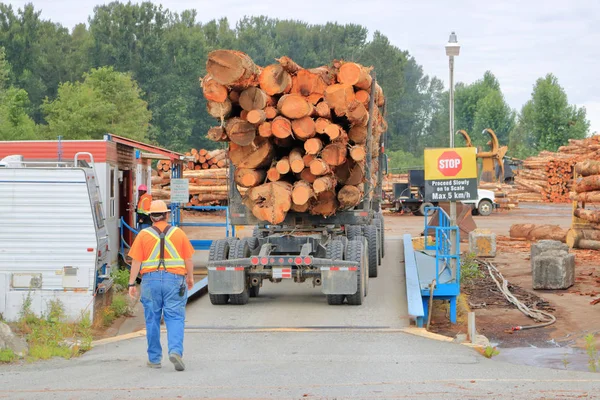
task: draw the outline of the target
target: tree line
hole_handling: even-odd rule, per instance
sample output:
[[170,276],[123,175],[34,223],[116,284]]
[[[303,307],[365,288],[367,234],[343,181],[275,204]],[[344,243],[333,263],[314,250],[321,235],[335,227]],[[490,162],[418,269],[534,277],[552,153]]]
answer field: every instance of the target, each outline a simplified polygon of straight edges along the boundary
[[[367,28],[356,24],[336,24],[313,25],[301,21],[281,20],[264,17],[245,17],[232,26],[226,18],[200,23],[196,9],[176,13],[150,2],[138,4],[113,2],[95,7],[89,19],[70,30],[60,24],[39,18],[41,13],[31,3],[18,10],[0,2],[0,140],[39,139],[98,139],[108,132],[155,143],[182,152],[192,147],[215,147],[205,137],[206,131],[216,123],[207,113],[198,78],[205,75],[205,65],[208,52],[221,48],[236,49],[246,52],[260,65],[272,64],[276,58],[286,54],[306,68],[329,64],[334,59],[344,59],[374,66],[378,81],[385,91],[387,101],[388,147],[395,167],[420,161],[424,147],[445,145],[448,141],[448,94],[439,78],[428,76],[410,53],[393,45],[383,33],[376,31],[369,40]],[[469,85],[458,83],[455,92],[456,128],[468,130],[477,146],[485,146],[486,139],[479,133],[485,128],[495,129],[501,143],[510,145],[509,156],[524,157],[543,150],[555,150],[570,138],[583,138],[590,127],[584,110],[569,104],[566,93],[552,74],[542,77],[535,83],[531,98],[518,113],[506,103],[498,81],[490,71],[483,78]]]

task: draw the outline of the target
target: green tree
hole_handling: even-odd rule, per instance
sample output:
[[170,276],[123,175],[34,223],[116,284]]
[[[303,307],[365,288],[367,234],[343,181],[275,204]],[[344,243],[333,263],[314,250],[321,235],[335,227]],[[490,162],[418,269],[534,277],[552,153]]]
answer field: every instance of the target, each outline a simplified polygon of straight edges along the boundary
[[83,82],[65,83],[59,87],[57,97],[54,101],[46,100],[42,106],[48,122],[47,135],[54,137],[61,135],[66,139],[100,139],[105,133],[111,133],[139,140],[147,140],[151,113],[147,107],[147,103],[140,98],[142,93],[137,84],[130,75],[114,71],[112,67],[105,67],[93,70],[85,74]]
[[519,118],[519,131],[524,137],[519,139],[513,134],[513,145],[516,146],[519,141],[530,150],[530,154],[536,153],[542,150],[556,151],[561,146],[567,144],[568,139],[581,139],[587,135],[590,124],[586,117],[586,110],[569,104],[567,96],[564,90],[559,84],[557,78],[551,73],[542,78],[538,79],[534,87],[531,98],[522,108]]

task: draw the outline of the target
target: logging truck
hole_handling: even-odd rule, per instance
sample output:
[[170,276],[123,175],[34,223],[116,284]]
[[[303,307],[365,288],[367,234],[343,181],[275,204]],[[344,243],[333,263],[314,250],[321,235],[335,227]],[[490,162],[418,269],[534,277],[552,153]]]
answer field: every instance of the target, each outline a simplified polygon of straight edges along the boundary
[[287,280],[299,283],[308,281],[321,289],[330,305],[360,305],[367,294],[369,278],[377,277],[384,251],[384,220],[381,213],[382,179],[386,163],[383,142],[387,126],[383,117],[384,97],[371,69],[352,62],[335,61],[329,65],[306,70],[287,57],[278,58],[277,63],[259,69],[245,53],[229,50],[217,50],[209,54],[206,77],[201,80],[209,114],[221,120],[221,125],[210,129],[207,136],[213,141],[229,142],[229,181],[228,200],[231,224],[254,227],[253,236],[248,238],[228,238],[215,241],[211,244],[208,266],[208,292],[212,304],[247,304],[250,297],[257,297],[265,280],[275,283]]

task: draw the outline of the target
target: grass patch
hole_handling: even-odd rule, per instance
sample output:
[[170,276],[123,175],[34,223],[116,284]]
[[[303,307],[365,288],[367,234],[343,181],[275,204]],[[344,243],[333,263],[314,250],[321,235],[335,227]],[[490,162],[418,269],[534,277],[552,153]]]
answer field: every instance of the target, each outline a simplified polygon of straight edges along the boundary
[[126,294],[116,293],[113,296],[111,305],[104,308],[101,312],[101,324],[103,327],[107,327],[111,325],[116,319],[122,316],[130,316],[132,313],[131,307],[128,300]]
[[29,346],[28,360],[33,361],[55,357],[62,357],[67,359],[78,356],[91,348],[92,338],[91,323],[89,315],[83,315],[78,322],[67,322],[64,306],[60,300],[51,300],[48,304],[48,310],[46,314],[40,317],[35,315],[31,309],[31,297],[28,295],[23,304],[20,319],[14,325],[18,333],[23,334]]
[[127,290],[128,287],[130,271],[127,269],[116,268],[111,270],[111,277],[113,278],[114,286],[115,291],[119,292]]
[[462,284],[469,284],[476,280],[484,277],[484,274],[479,265],[476,259],[476,254],[471,252],[463,255],[461,259],[460,280]]
[[8,349],[0,349],[0,363],[10,363],[15,361],[19,358],[18,357],[12,350],[7,348]]
[[595,335],[591,334],[587,334],[585,338],[586,345],[585,346],[588,357],[588,368],[590,372],[600,372],[600,356],[596,347],[595,339]]

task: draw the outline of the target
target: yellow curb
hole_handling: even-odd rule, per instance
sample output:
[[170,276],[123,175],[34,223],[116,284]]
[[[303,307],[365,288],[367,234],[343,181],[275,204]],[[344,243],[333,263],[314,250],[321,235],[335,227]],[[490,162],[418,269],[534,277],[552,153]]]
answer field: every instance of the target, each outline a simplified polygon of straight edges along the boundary
[[407,328],[403,328],[401,331],[412,335],[421,337],[434,340],[445,342],[452,342],[453,338],[439,334],[434,333],[427,331],[425,328],[409,327]]
[[142,337],[146,335],[146,330],[143,330],[130,333],[93,341],[92,342],[92,347],[102,345],[109,344],[121,341],[135,338]]

